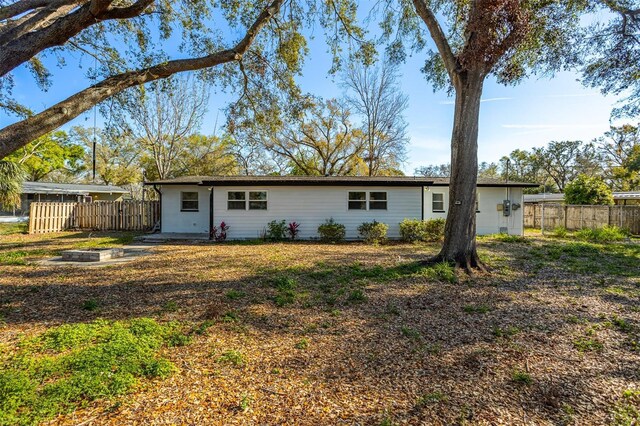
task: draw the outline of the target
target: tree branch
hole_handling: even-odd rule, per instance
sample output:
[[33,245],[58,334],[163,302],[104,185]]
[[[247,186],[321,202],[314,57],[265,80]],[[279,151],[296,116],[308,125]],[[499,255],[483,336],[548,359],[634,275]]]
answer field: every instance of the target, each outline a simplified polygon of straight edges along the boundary
[[46,6],[50,4],[50,0],[21,0],[14,3],[4,7],[0,8],[0,21],[12,18],[34,9]]
[[427,4],[425,0],[413,0],[413,2],[416,12],[426,25],[444,63],[448,74],[454,86],[457,85],[458,77],[458,63],[444,32],[441,27],[434,13]]
[[[19,34],[14,34],[12,39],[5,43],[0,53],[0,76],[4,75],[46,49],[55,46],[60,46],[85,29],[103,20],[107,20],[123,18],[130,18],[141,14],[147,6],[155,0],[140,0],[129,7],[110,9],[111,0],[93,0],[70,13],[56,19],[49,25],[42,28],[37,31],[23,32]],[[49,12],[45,11],[47,15],[56,14],[56,10]],[[67,3],[63,0],[63,4]]]
[[31,32],[44,28],[75,9],[79,2],[75,0],[58,0],[53,2],[46,8],[38,10],[26,15],[18,21],[14,21],[17,25],[9,25],[4,27],[0,33],[0,45],[5,45],[13,42],[17,40],[21,37]]
[[115,75],[77,93],[40,113],[6,127],[0,130],[0,159],[40,136],[54,129],[78,116],[98,103],[128,88],[167,77],[180,72],[203,69],[234,61],[238,61],[253,43],[259,32],[278,11],[285,0],[274,0],[256,19],[243,38],[233,48],[220,51],[204,57],[176,60],[170,61],[147,68]]
[[106,11],[100,19],[126,19],[134,17],[140,15],[148,6],[152,4],[154,0],[138,0],[133,4],[127,7],[115,8],[111,8]]

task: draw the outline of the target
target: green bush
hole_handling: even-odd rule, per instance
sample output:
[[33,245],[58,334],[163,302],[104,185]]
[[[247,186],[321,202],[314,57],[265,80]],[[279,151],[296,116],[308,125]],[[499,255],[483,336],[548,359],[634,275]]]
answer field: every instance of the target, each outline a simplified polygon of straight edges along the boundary
[[424,241],[426,236],[425,229],[425,222],[421,220],[415,219],[409,219],[405,218],[399,225],[400,231],[400,235],[402,240],[408,242]]
[[584,174],[580,174],[572,181],[567,184],[564,191],[564,200],[566,204],[585,205],[613,205],[614,203],[611,189],[607,185],[599,176],[588,176]]
[[364,222],[357,228],[360,236],[362,237],[364,241],[368,243],[377,244],[383,242],[386,238],[387,233],[388,229],[388,225],[375,220],[372,222]]
[[432,242],[436,241],[440,241],[444,236],[445,223],[445,219],[441,218],[436,219],[430,219],[425,222],[425,241]]
[[335,243],[344,240],[346,233],[346,229],[344,225],[335,222],[333,218],[327,220],[319,226],[317,231],[320,237],[320,241]]
[[568,234],[568,233],[567,229],[563,226],[556,226],[552,232],[552,234],[553,236],[559,238],[566,238]]
[[267,224],[267,228],[266,235],[267,239],[271,241],[282,241],[286,239],[288,232],[288,228],[285,220],[278,221],[274,220]]
[[432,242],[441,240],[444,235],[445,219],[439,218],[425,221],[416,219],[404,219],[400,224],[400,233],[402,241],[412,242],[419,241]]
[[619,227],[615,226],[610,226],[606,225],[601,228],[591,229],[583,229],[575,233],[578,239],[594,242],[603,243],[607,242],[620,241],[627,237],[627,233]]

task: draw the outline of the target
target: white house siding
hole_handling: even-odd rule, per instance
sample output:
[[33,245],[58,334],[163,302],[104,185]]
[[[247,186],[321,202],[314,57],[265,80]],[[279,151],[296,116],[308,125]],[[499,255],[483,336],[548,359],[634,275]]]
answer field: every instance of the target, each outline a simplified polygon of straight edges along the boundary
[[[209,192],[208,188],[194,185],[181,185],[177,186],[165,186],[161,187],[162,196],[161,215],[161,222],[162,232],[177,233],[209,233]],[[194,192],[198,192],[199,208],[197,212],[181,212],[181,191]]]
[[[476,215],[476,227],[478,235],[499,233],[500,228],[506,227],[509,234],[519,235],[523,235],[523,195],[522,188],[490,187],[478,187],[479,212]],[[425,187],[424,219],[441,218],[445,218],[449,207],[449,190],[448,186],[434,186],[430,187]],[[510,199],[512,203],[520,204],[520,208],[512,211],[510,216],[504,216],[502,211],[497,211],[497,206],[502,203],[504,199]],[[433,212],[432,193],[440,193],[444,194],[444,201],[445,213]]]
[[[357,227],[364,222],[379,221],[389,225],[388,238],[399,238],[399,223],[405,218],[421,218],[421,187],[371,187],[313,186],[237,187],[214,187],[214,219],[216,227],[222,221],[229,225],[228,237],[234,239],[258,238],[269,222],[273,220],[300,223],[299,238],[304,239],[318,238],[317,227],[331,217],[338,223],[346,226],[346,239],[358,239]],[[227,191],[267,191],[267,210],[227,210]],[[387,210],[348,210],[348,195],[349,191],[387,191]]]
[[[389,238],[399,238],[399,222],[406,218],[421,218],[422,187],[295,186],[217,186],[214,190],[214,222],[217,227],[223,221],[230,226],[228,239],[257,239],[270,221],[284,219],[287,223],[295,221],[301,224],[299,238],[304,239],[318,238],[316,227],[331,217],[337,222],[345,225],[348,239],[358,239],[357,227],[362,223],[375,220],[389,224]],[[177,233],[209,233],[209,188],[195,185],[162,185],[162,232]],[[507,188],[479,187],[478,191],[480,212],[476,215],[478,235],[498,233],[501,227],[507,227],[509,234],[521,235],[523,231],[523,208],[513,210],[511,216],[506,217],[496,208],[507,196]],[[268,191],[268,210],[227,210],[227,191]],[[448,187],[444,186],[424,187],[424,219],[445,218],[449,207]],[[387,210],[348,210],[348,191],[387,191]],[[199,212],[181,212],[180,197],[182,191],[199,192]],[[445,213],[433,213],[432,208],[432,196],[434,192],[444,194]],[[509,200],[523,206],[522,188],[509,188]]]

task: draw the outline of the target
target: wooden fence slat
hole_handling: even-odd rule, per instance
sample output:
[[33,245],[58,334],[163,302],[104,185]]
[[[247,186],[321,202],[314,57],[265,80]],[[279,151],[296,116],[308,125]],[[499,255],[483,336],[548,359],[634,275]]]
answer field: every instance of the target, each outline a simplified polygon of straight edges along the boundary
[[68,202],[32,202],[30,206],[28,231],[30,234],[39,233],[57,232],[74,229],[90,230],[133,231],[141,231],[151,229],[159,219],[159,201],[97,201],[88,203]]
[[[546,230],[551,230],[558,226],[563,226],[569,230],[577,230],[585,228],[597,228],[607,225],[615,225],[628,230],[635,235],[640,234],[640,205],[628,206],[617,205],[613,206],[581,205],[566,205],[546,203],[542,204],[525,203],[524,210],[524,223],[526,227],[540,229],[543,225]],[[544,225],[541,216],[544,207]]]

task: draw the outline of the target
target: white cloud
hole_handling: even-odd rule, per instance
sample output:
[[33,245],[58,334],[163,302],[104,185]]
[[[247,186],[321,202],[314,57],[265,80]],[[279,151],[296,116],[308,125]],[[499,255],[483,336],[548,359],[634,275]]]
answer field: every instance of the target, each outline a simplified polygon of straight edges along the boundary
[[[495,98],[491,98],[481,99],[480,103],[488,102],[492,102],[510,100],[514,99],[515,98],[507,97],[493,97]],[[440,101],[439,104],[442,105],[451,105],[455,104],[455,101],[451,100],[447,100],[449,101]]]
[[481,99],[481,102],[491,102],[500,101],[511,100],[515,98],[509,97],[494,97],[496,98],[491,98]]

